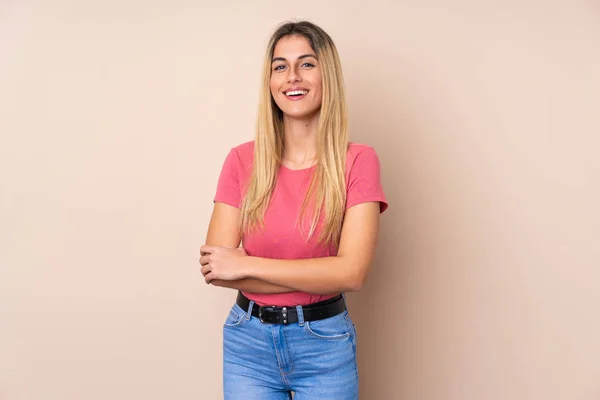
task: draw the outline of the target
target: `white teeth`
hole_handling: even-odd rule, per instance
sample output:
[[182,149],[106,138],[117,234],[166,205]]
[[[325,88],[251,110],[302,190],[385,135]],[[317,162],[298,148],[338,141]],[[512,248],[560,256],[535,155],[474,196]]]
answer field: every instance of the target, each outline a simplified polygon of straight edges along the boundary
[[293,95],[304,95],[308,93],[308,91],[306,90],[295,90],[297,91],[292,91],[286,92],[286,95],[290,96]]

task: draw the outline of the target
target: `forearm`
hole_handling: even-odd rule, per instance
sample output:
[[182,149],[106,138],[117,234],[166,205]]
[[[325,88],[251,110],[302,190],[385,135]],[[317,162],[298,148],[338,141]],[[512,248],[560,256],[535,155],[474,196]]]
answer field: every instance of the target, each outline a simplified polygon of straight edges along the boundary
[[220,280],[216,279],[210,282],[212,285],[222,287],[234,289],[252,293],[257,293],[272,294],[293,292],[295,290],[288,287],[252,278],[248,278],[244,279],[232,281]]
[[253,257],[246,257],[244,261],[247,278],[253,278],[276,285],[283,285],[297,291],[319,294],[327,294],[359,290],[365,279],[366,269],[352,262],[346,258],[337,256],[317,258],[286,260],[272,259]]

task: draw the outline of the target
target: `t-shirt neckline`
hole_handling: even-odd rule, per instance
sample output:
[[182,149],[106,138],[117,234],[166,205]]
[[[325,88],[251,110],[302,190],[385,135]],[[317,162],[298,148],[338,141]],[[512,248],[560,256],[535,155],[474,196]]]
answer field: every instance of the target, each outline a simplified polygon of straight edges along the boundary
[[288,167],[286,167],[282,162],[280,165],[281,169],[294,173],[302,172],[306,172],[311,170],[315,168],[317,165],[318,164],[314,164],[313,166],[305,168],[297,169],[292,169]]

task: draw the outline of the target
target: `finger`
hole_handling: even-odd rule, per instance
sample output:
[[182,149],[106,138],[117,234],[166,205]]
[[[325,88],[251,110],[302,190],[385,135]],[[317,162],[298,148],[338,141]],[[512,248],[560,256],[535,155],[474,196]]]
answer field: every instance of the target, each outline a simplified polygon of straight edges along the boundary
[[201,253],[203,252],[206,253],[211,253],[219,246],[206,245],[202,245],[200,249]]
[[212,275],[210,272],[209,274],[205,275],[205,280],[206,284],[210,284],[212,280],[213,280]]
[[200,257],[199,261],[202,266],[203,264],[203,266],[209,263],[210,261],[210,255],[206,255],[201,257]]
[[211,268],[209,263],[201,268],[201,273],[205,276],[209,273],[211,272],[212,268]]

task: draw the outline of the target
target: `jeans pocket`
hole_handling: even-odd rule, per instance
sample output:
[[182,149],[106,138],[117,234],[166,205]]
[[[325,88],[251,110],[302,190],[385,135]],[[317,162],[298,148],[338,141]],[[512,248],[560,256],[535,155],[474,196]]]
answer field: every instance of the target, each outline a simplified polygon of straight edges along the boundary
[[329,340],[341,340],[349,337],[351,333],[348,323],[347,316],[348,312],[344,310],[344,312],[332,317],[320,320],[305,322],[304,327],[307,332],[312,336],[320,339]]
[[245,319],[246,314],[244,312],[236,303],[230,310],[229,314],[226,319],[224,325],[224,327],[235,327],[241,324]]

